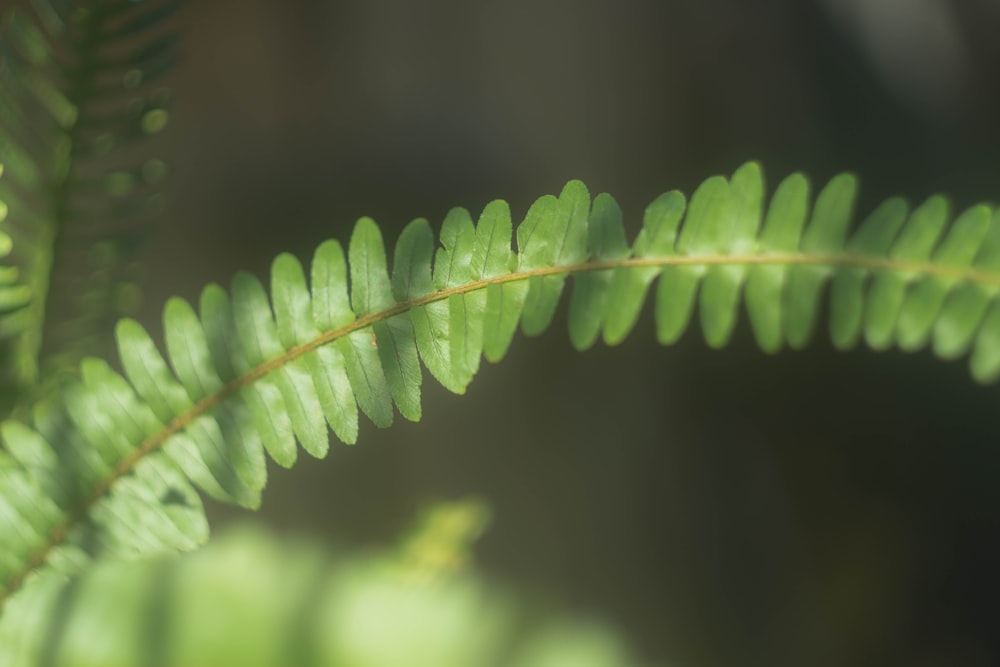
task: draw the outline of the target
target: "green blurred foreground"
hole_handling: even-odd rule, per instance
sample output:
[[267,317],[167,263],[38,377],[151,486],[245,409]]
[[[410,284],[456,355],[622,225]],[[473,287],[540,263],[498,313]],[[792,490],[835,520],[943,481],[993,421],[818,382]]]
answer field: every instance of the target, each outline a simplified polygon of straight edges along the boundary
[[616,667],[634,664],[615,635],[596,623],[556,617],[465,568],[470,541],[482,531],[488,517],[484,506],[475,500],[430,507],[413,533],[393,552],[334,558],[313,543],[281,540],[250,525],[233,529],[196,554],[137,563],[100,565],[70,584],[50,572],[28,584],[37,591],[13,599],[0,624],[0,665],[62,667],[269,667],[336,665],[355,667],[481,667],[513,665],[520,667]]

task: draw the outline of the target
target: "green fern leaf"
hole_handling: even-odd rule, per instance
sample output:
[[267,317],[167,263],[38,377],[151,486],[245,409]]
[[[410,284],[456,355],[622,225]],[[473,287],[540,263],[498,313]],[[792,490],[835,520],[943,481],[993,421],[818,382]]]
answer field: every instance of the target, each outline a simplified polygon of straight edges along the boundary
[[441,384],[461,394],[484,356],[493,361],[502,358],[519,323],[528,335],[547,329],[568,275],[574,275],[569,324],[571,342],[584,349],[602,332],[608,343],[617,344],[632,329],[653,280],[659,275],[654,307],[658,338],[668,343],[684,333],[697,310],[707,343],[721,347],[732,337],[742,291],[756,338],[765,351],[805,345],[815,328],[824,286],[832,281],[831,338],[841,348],[863,339],[877,350],[892,344],[908,349],[929,345],[948,357],[971,348],[972,376],[984,382],[1000,375],[1000,213],[984,206],[973,207],[949,225],[945,200],[936,196],[909,214],[901,199],[885,202],[848,237],[856,184],[852,175],[839,175],[823,188],[810,212],[805,178],[795,175],[782,181],[765,212],[761,168],[750,162],[728,178],[715,176],[699,186],[688,207],[680,192],[663,194],[646,209],[642,229],[630,250],[625,240],[619,208],[607,194],[591,200],[584,185],[571,181],[559,195],[536,200],[516,232],[519,252],[511,250],[513,230],[506,204],[491,202],[475,224],[465,209],[453,209],[446,218],[436,254],[427,221],[412,221],[396,243],[391,274],[381,233],[373,221],[363,218],[352,233],[347,260],[334,240],[318,246],[308,274],[292,255],[279,255],[272,267],[269,290],[248,273],[235,276],[231,298],[216,284],[203,290],[198,311],[178,298],[168,301],[164,314],[166,357],[137,322],[125,319],[116,327],[124,378],[102,362],[84,361],[80,379],[68,381],[58,403],[41,403],[27,423],[9,422],[1,428],[7,451],[0,460],[0,534],[13,536],[0,561],[4,600],[47,564],[68,573],[94,557],[120,558],[192,547],[206,537],[195,486],[214,497],[255,508],[266,480],[264,452],[284,467],[295,463],[299,442],[313,457],[327,454],[327,425],[346,443],[357,439],[359,409],[380,427],[392,423],[394,403],[404,418],[420,417],[420,359]]
[[[831,289],[831,311],[832,327],[831,334],[834,345],[840,349],[849,349],[858,342],[864,320],[865,289],[869,272],[863,267],[844,266],[839,269],[833,279]],[[907,214],[907,204],[900,198],[893,198],[886,201],[868,216],[848,244],[848,251],[861,256],[876,258],[885,256],[906,220]]]
[[[758,252],[765,254],[784,255],[797,252],[808,211],[809,184],[801,174],[794,174],[781,181],[771,200],[757,244]],[[787,266],[775,263],[751,265],[747,279],[745,298],[750,321],[758,344],[765,352],[776,353],[783,345],[782,321],[782,297],[788,272]]]
[[[676,251],[681,255],[705,256],[715,254],[724,239],[725,227],[730,221],[729,202],[729,184],[723,177],[717,176],[707,180],[697,189],[692,197],[685,222],[676,243]],[[658,285],[656,305],[657,337],[662,344],[674,343],[686,328],[693,312],[698,284],[708,268],[704,263],[667,265],[664,269]],[[706,314],[711,326],[714,315],[721,315],[719,307],[725,308],[725,304],[709,302]],[[719,332],[713,329],[712,336],[718,336]]]
[[[348,389],[353,391],[359,407],[377,426],[384,427],[391,425],[393,419],[390,399],[384,375],[377,354],[370,344],[370,337],[363,333],[355,332],[336,342],[334,347],[342,354],[349,385]],[[347,266],[342,249],[336,241],[330,241],[319,246],[313,259],[312,272],[313,295],[319,294],[319,298],[313,301],[313,313],[318,327],[326,331],[335,331],[351,325],[356,319],[347,294]],[[347,442],[356,440],[356,425],[353,438]]]
[[[953,359],[965,354],[974,342],[976,333],[981,327],[983,318],[990,305],[995,289],[977,282],[960,282],[955,284],[949,297],[942,308],[941,313],[933,328],[932,343],[936,354],[947,359]],[[988,274],[995,273],[1000,269],[1000,226],[993,218],[979,252],[969,267],[972,271],[978,270]]]
[[[958,281],[954,277],[932,275],[919,280],[907,294],[901,309],[897,328],[897,342],[902,349],[912,351],[925,347],[948,294]],[[990,227],[990,208],[980,205],[969,209],[956,219],[947,235],[933,253],[934,264],[960,271],[967,270],[982,248]]]
[[[730,181],[729,203],[721,226],[717,231],[718,238],[712,245],[716,253],[739,255],[751,251],[761,221],[764,184],[760,167],[755,163],[749,163],[735,172]],[[723,265],[708,267],[700,293],[701,302],[702,325],[708,344],[714,348],[721,348],[728,342],[736,322],[737,310],[741,288],[746,274],[746,267],[738,265]]]
[[[420,386],[422,380],[416,346],[409,319],[394,317],[373,324],[374,344],[383,370],[390,395],[404,417],[415,421],[420,418]],[[380,230],[371,218],[364,218],[355,226],[349,249],[352,288],[351,305],[356,314],[362,316],[387,310],[395,304],[387,264],[386,254]],[[404,246],[400,251],[409,255],[408,249]]]
[[[856,192],[856,182],[853,176],[844,174],[834,178],[818,195],[809,224],[806,228],[799,246],[800,251],[822,255],[837,255],[843,250]],[[818,264],[794,265],[789,268],[783,302],[785,315],[783,325],[786,330],[787,341],[792,348],[799,349],[805,346],[812,336],[817,317],[822,286],[833,271],[828,264]]]
[[[566,185],[558,199],[550,197],[542,197],[531,207],[525,220],[517,231],[521,271],[559,265],[568,266],[584,260],[587,253],[588,218],[590,202],[587,188],[577,180]],[[529,336],[537,335],[547,329],[551,322],[566,279],[566,273],[531,277],[522,318],[522,331]]]
[[[602,319],[607,309],[608,297],[613,273],[610,269],[579,274],[574,277],[574,284],[569,307],[569,327],[571,341],[575,348],[582,351],[592,346],[600,334]],[[627,257],[629,250],[622,221],[622,212],[613,198],[603,192],[595,198],[589,224],[589,256],[597,260],[613,262]]]
[[[894,341],[895,327],[898,320],[909,282],[916,277],[897,270],[877,272],[874,276],[868,294],[864,333],[867,344],[875,349],[887,349]],[[903,262],[910,261],[919,263],[927,260],[943,229],[948,217],[947,203],[940,197],[933,197],[914,211],[891,248],[889,257]]]
[[641,230],[632,249],[632,255],[638,260],[650,260],[649,264],[638,263],[635,267],[620,267],[615,269],[609,289],[608,308],[603,329],[605,342],[611,346],[622,342],[635,326],[648,289],[654,279],[662,272],[663,268],[656,260],[674,255],[674,245],[678,229],[686,209],[686,198],[679,192],[673,191],[660,196],[646,209]]

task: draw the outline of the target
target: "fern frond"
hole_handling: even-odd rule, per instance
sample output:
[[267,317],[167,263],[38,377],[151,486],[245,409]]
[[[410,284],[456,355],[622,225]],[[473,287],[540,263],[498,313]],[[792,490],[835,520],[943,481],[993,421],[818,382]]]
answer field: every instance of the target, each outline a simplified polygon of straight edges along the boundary
[[136,305],[136,268],[132,255],[149,221],[162,205],[156,189],[166,170],[161,161],[138,158],[129,145],[163,128],[169,96],[156,82],[176,59],[176,39],[162,22],[178,6],[170,1],[69,3],[61,0],[36,0],[32,14],[15,9],[8,11],[0,33],[0,159],[5,171],[0,183],[1,210],[10,212],[1,237],[14,239],[10,267],[0,268],[0,354],[9,403],[51,373],[77,364],[84,355],[106,353],[114,321]]
[[227,533],[204,550],[181,559],[163,559],[130,564],[106,563],[65,587],[56,577],[46,577],[38,595],[14,601],[0,626],[0,664],[17,666],[57,664],[63,667],[118,665],[285,667],[319,667],[323,666],[382,667],[499,665],[609,667],[635,666],[620,638],[604,626],[539,607],[536,601],[522,600],[470,570],[448,570],[432,580],[411,578],[394,554],[332,559],[316,545],[288,541],[248,527]]
[[530,336],[548,328],[568,276],[575,277],[568,324],[573,345],[584,350],[602,335],[608,344],[620,343],[634,326],[653,280],[660,278],[653,298],[658,339],[668,345],[684,333],[697,313],[707,342],[717,348],[729,342],[743,296],[756,338],[765,351],[802,346],[814,335],[825,284],[831,282],[831,335],[836,346],[847,349],[862,340],[878,350],[894,343],[908,350],[930,344],[941,357],[970,352],[973,377],[985,383],[1000,376],[1000,214],[985,206],[975,206],[949,225],[945,200],[935,196],[909,214],[901,200],[889,200],[849,235],[856,184],[852,175],[835,176],[810,206],[808,181],[799,174],[785,178],[766,207],[761,169],[751,162],[728,178],[710,177],[689,201],[676,190],[660,196],[646,210],[641,230],[629,249],[619,208],[608,194],[591,199],[579,181],[533,203],[516,232],[518,251],[512,250],[512,221],[506,203],[491,202],[475,224],[467,210],[454,208],[446,217],[437,251],[427,221],[415,220],[399,235],[390,272],[381,232],[370,218],[357,222],[346,253],[336,240],[318,246],[307,277],[300,262],[286,253],[273,262],[269,292],[253,275],[237,274],[230,295],[215,284],[204,289],[197,310],[182,299],[171,299],[164,310],[165,356],[138,322],[124,319],[116,330],[124,377],[99,360],[84,361],[80,381],[68,383],[60,406],[38,410],[29,426],[10,421],[2,429],[7,451],[0,491],[0,534],[12,536],[0,562],[5,598],[22,585],[29,573],[50,562],[67,571],[91,556],[120,557],[193,546],[205,539],[206,527],[193,484],[212,496],[254,508],[266,483],[264,451],[283,467],[294,464],[299,442],[312,457],[327,454],[329,428],[345,443],[357,440],[359,410],[381,427],[393,422],[393,404],[408,419],[420,418],[421,362],[442,385],[461,394],[476,372],[481,356],[496,362],[505,355],[518,325]]

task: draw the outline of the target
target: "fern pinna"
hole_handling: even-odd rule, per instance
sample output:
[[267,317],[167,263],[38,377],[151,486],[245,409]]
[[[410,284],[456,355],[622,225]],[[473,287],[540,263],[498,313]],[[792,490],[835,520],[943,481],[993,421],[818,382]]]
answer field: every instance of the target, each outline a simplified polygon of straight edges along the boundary
[[[482,356],[496,362],[506,354],[517,326],[531,336],[549,327],[568,275],[575,279],[569,306],[569,335],[576,348],[620,343],[633,328],[653,280],[659,278],[653,298],[658,339],[666,345],[678,339],[698,310],[706,341],[723,347],[733,331],[742,294],[758,344],[767,352],[805,345],[814,332],[825,284],[830,281],[830,332],[836,347],[848,348],[863,340],[872,348],[930,346],[943,358],[970,352],[973,377],[985,383],[1000,373],[1000,214],[986,206],[974,206],[951,222],[947,202],[934,196],[911,212],[899,198],[884,202],[848,235],[857,183],[851,175],[836,176],[810,204],[808,182],[798,173],[783,180],[766,207],[761,168],[750,162],[729,177],[708,178],[688,201],[679,191],[665,193],[647,207],[638,237],[628,246],[619,207],[606,193],[592,199],[578,180],[532,204],[516,233],[517,251],[512,250],[512,223],[507,203],[492,201],[475,222],[464,208],[450,210],[442,225],[439,249],[427,220],[410,222],[396,242],[390,272],[381,231],[370,218],[358,221],[345,254],[337,240],[318,246],[307,277],[299,261],[285,253],[273,261],[269,292],[255,276],[238,274],[229,293],[214,284],[204,289],[197,308],[178,298],[168,302],[164,313],[165,357],[137,321],[123,320],[116,329],[123,376],[98,359],[87,359],[56,401],[38,403],[29,422],[8,421],[2,425],[0,512],[2,599],[7,600],[38,571],[74,572],[93,557],[121,558],[193,547],[207,539],[207,528],[196,487],[214,497],[256,507],[266,481],[264,451],[284,467],[295,463],[298,443],[313,457],[327,454],[329,428],[345,443],[357,440],[359,409],[380,427],[393,422],[393,404],[406,419],[420,419],[421,360],[438,382],[460,394],[475,374]],[[7,605],[31,605],[31,595],[21,594]]]

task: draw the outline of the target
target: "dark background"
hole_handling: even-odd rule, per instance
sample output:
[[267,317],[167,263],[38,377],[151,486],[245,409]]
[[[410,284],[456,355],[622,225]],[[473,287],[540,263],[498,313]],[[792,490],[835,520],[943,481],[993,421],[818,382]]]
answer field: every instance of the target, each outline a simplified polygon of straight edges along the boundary
[[[414,216],[438,222],[454,204],[477,212],[492,198],[503,197],[520,216],[533,199],[574,178],[617,196],[634,236],[645,204],[666,189],[692,190],[702,179],[759,158],[774,184],[789,171],[803,169],[817,184],[846,168],[862,175],[861,214],[888,195],[903,194],[915,204],[934,191],[948,192],[957,208],[1000,195],[1000,3],[995,0],[676,0],[338,1],[215,0],[188,3],[178,23],[185,32],[184,61],[170,80],[177,97],[160,147],[172,166],[170,215],[147,252],[144,321],[157,330],[161,303],[173,293],[195,300],[202,285],[246,268],[265,278],[271,258],[286,249],[306,260],[317,243],[333,236],[345,242],[357,216],[375,216],[389,238]],[[708,352],[696,326],[671,349],[655,345],[649,312],[625,345],[575,354],[567,342],[564,316],[539,339],[517,338],[505,362],[484,367],[464,398],[449,395],[425,373],[424,421],[380,432],[365,422],[357,447],[337,446],[326,461],[301,460],[292,471],[273,470],[259,518],[283,530],[319,533],[346,545],[390,544],[428,498],[481,494],[494,505],[495,522],[476,550],[481,564],[495,576],[620,627],[643,655],[668,665],[999,665],[1000,454],[997,388],[975,387],[962,363],[937,363],[928,353],[834,354],[823,335],[807,351],[767,357],[756,350],[744,322],[727,351]],[[213,507],[219,524],[239,513]]]

